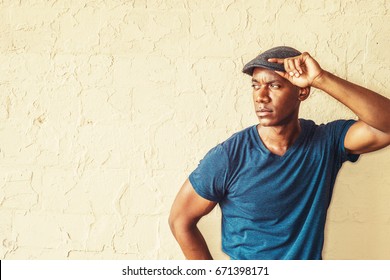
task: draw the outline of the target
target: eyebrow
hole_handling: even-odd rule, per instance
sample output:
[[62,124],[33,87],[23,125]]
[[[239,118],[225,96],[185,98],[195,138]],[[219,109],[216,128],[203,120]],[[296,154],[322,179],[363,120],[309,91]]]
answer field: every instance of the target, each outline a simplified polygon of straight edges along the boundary
[[[282,82],[278,79],[273,79],[266,82],[268,84],[276,82]],[[252,82],[261,83],[259,81],[254,78],[252,78]]]

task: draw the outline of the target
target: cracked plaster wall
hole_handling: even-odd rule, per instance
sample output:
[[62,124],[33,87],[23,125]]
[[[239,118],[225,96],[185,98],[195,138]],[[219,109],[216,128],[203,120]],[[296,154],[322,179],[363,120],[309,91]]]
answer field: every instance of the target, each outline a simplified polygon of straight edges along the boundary
[[[168,228],[167,222],[170,206],[181,184],[209,149],[235,132],[257,122],[252,108],[250,80],[241,73],[242,65],[262,50],[281,44],[290,45],[313,54],[324,68],[350,80],[371,88],[389,97],[390,57],[390,1],[280,0],[128,0],[95,1],[85,0],[1,0],[0,8],[0,259],[183,259],[182,255]],[[329,213],[324,259],[390,259],[390,157],[387,149],[363,157],[355,164],[346,164],[340,174]],[[338,118],[355,118],[351,112],[321,92],[314,91],[310,98],[302,105],[301,116],[322,123]],[[200,225],[216,258],[226,258],[220,250],[219,210],[215,210],[201,221]]]

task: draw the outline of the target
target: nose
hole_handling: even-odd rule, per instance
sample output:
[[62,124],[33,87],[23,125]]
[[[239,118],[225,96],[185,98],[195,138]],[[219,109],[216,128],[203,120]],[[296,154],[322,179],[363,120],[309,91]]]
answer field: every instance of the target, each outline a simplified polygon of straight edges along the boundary
[[269,93],[267,87],[264,87],[264,86],[255,92],[255,102],[258,103],[269,103],[270,101]]

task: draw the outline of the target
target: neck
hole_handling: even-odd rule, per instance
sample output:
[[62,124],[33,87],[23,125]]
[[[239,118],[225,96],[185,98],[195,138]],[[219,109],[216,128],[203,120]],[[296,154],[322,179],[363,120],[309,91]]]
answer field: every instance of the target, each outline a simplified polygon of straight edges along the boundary
[[294,143],[298,137],[301,131],[299,120],[295,118],[295,120],[283,125],[279,126],[273,126],[267,127],[259,125],[258,124],[257,129],[261,139],[266,147],[273,153],[279,155],[283,155]]

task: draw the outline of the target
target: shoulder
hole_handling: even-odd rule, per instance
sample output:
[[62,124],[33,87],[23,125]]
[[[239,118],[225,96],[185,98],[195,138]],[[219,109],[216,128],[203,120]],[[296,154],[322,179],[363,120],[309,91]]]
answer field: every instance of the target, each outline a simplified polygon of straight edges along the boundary
[[235,133],[231,136],[225,141],[223,142],[229,142],[239,140],[243,138],[247,137],[252,134],[253,129],[257,128],[256,127],[256,125],[252,125],[239,131]]
[[337,140],[337,141],[341,140],[343,141],[349,129],[356,121],[351,119],[349,120],[340,119],[338,120],[332,121],[328,123],[319,125],[318,130],[323,134],[329,138],[333,138]]
[[241,155],[247,151],[247,148],[253,146],[253,140],[254,130],[256,130],[256,126],[251,126],[244,129],[233,134],[229,138],[215,146],[207,153],[203,160],[206,159],[211,159],[211,157],[214,161],[223,162],[229,162],[233,161],[236,157]]
[[253,125],[235,133],[226,140],[220,144],[227,152],[234,150],[235,150],[239,147],[243,148],[242,147],[251,143],[254,135],[254,131],[256,130],[256,125]]
[[342,119],[336,120],[326,123],[317,124],[313,121],[312,120],[300,119],[301,123],[307,130],[317,133],[327,132],[328,133],[340,133],[345,132],[357,121],[353,120],[346,120]]
[[233,134],[229,138],[210,149],[204,158],[213,158],[217,161],[229,160],[234,154],[241,150],[244,146],[250,142],[249,140],[256,126],[251,126],[244,129]]
[[303,130],[305,133],[306,143],[312,145],[316,144],[325,145],[335,145],[343,147],[344,139],[349,129],[355,122],[354,120],[345,120],[341,119],[332,121],[327,123],[316,124],[313,120],[306,120],[300,119]]
[[335,120],[328,123],[317,125],[312,121],[308,121],[304,122],[308,125],[307,134],[307,144],[313,147],[317,147],[319,146],[325,148],[329,150],[336,151],[340,155],[342,160],[345,161],[345,160],[356,161],[358,158],[351,158],[345,148],[344,142],[348,131],[356,121],[351,119],[347,120],[343,119],[338,119],[340,120]]

